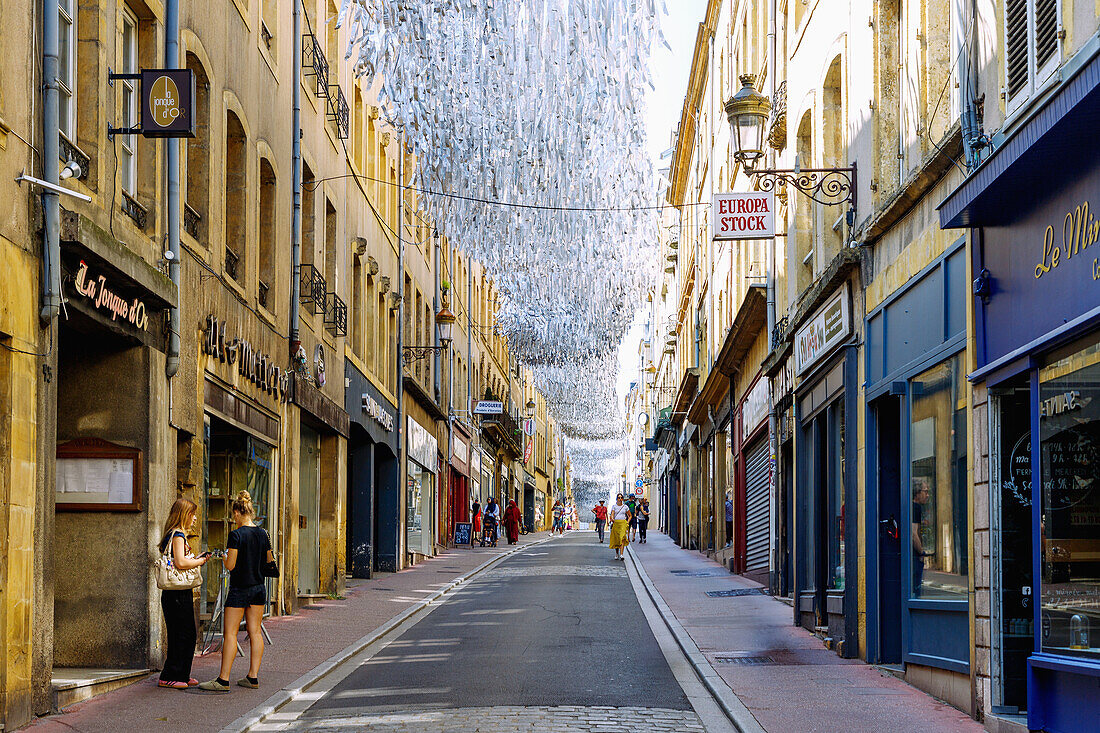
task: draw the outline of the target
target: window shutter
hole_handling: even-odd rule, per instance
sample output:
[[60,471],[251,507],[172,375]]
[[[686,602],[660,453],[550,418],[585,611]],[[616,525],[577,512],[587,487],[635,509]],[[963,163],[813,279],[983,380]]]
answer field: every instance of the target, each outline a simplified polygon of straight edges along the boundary
[[[1028,0],[1005,0],[1005,45],[1006,91],[1009,99],[1026,90],[1028,85]],[[1043,0],[1053,7],[1054,0]]]
[[1057,0],[1035,0],[1035,40],[1036,70],[1041,70],[1057,51]]

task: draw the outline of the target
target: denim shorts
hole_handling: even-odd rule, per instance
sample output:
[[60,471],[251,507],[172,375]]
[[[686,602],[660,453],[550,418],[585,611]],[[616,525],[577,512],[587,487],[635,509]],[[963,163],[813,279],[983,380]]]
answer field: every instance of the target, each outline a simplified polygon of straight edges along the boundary
[[253,605],[263,606],[266,601],[266,588],[264,584],[257,584],[257,585],[242,587],[230,587],[226,598],[225,607],[246,608]]

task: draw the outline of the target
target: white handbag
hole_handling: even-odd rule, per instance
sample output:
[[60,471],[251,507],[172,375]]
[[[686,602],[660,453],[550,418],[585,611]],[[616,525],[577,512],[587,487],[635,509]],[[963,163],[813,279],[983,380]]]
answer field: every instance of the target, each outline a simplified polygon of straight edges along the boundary
[[155,574],[158,587],[162,590],[185,590],[197,587],[202,584],[201,565],[190,569],[182,570],[176,567],[172,559],[172,539],[170,538],[165,550],[154,562]]

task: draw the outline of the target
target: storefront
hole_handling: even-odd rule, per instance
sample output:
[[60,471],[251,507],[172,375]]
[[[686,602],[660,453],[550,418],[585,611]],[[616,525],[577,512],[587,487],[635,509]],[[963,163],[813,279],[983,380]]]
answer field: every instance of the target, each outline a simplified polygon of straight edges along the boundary
[[796,622],[811,630],[827,626],[827,643],[843,657],[858,655],[858,624],[855,522],[847,522],[847,508],[857,506],[857,472],[855,462],[858,448],[856,415],[858,410],[857,347],[852,344],[852,302],[849,282],[845,279],[795,332],[793,347],[795,376],[801,379],[794,394],[796,430],[795,444],[796,476],[794,499],[794,605]]
[[925,678],[932,673],[948,682],[935,687],[949,702],[966,704],[960,693],[970,688],[969,571],[967,386],[965,381],[966,347],[966,267],[964,242],[961,238],[867,315],[865,353],[867,441],[866,461],[868,661],[906,665],[906,677],[916,680],[920,667]]
[[405,550],[409,564],[414,564],[424,558],[432,556],[434,551],[434,540],[433,536],[437,458],[437,441],[432,432],[407,415],[407,453],[405,507]]
[[[147,558],[152,535],[159,531],[177,491],[169,476],[174,476],[167,380],[165,376],[165,310],[176,303],[175,288],[165,276],[82,217],[62,210],[62,286],[66,314],[56,322],[57,374],[45,366],[38,375],[42,390],[52,381],[56,386],[56,470],[52,501],[42,503],[53,516],[36,518],[46,534],[44,568],[48,592],[40,601],[47,612],[36,617],[50,629],[53,668],[141,669],[159,666],[163,658],[159,597]],[[95,561],[83,562],[77,558],[90,552]],[[14,640],[22,633],[9,625]]]
[[729,432],[728,439],[730,454],[735,466],[732,498],[734,505],[734,554],[732,564],[733,571],[767,585],[769,580],[771,529],[768,430],[767,378],[759,377],[737,407],[736,429]]
[[400,513],[397,412],[391,398],[362,373],[350,359],[345,364],[346,395],[345,404],[351,423],[348,452],[346,526],[346,554],[347,572],[351,577],[369,578],[374,570],[395,571],[398,565]]
[[1076,732],[1100,714],[1100,490],[1100,294],[1100,246],[1100,151],[1095,144],[1096,110],[1100,108],[1100,58],[1093,57],[1066,78],[1059,87],[939,208],[943,228],[969,228],[975,343],[974,371],[968,375],[974,386],[974,423],[988,423],[989,482],[975,470],[975,493],[988,492],[989,548],[987,584],[977,583],[990,609],[990,645],[976,649],[989,667],[990,710],[1026,709],[1029,729]]
[[471,492],[471,452],[470,435],[462,423],[454,421],[451,437],[450,466],[448,478],[448,491],[447,500],[449,523],[445,542],[449,542],[453,535],[453,529],[456,522],[470,522]]

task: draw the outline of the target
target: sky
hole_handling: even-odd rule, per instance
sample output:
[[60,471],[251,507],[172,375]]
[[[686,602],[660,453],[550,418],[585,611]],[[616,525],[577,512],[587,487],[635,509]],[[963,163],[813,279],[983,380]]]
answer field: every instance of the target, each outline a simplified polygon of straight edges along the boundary
[[[655,89],[649,91],[646,102],[647,148],[656,170],[668,166],[670,158],[660,159],[660,155],[671,146],[671,133],[678,123],[683,104],[698,27],[704,18],[707,0],[672,0],[669,14],[662,18],[662,29],[672,51],[658,41],[651,50],[651,69]],[[637,345],[643,334],[644,316],[641,311],[623,341],[619,351],[619,368],[618,389],[621,406],[631,382],[637,375]]]

